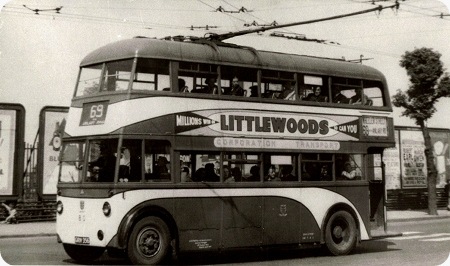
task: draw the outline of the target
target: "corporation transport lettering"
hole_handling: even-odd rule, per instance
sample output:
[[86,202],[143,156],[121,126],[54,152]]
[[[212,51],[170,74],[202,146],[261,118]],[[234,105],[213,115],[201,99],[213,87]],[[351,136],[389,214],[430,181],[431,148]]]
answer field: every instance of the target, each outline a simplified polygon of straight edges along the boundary
[[318,121],[313,119],[301,119],[274,117],[246,116],[233,115],[220,115],[221,126],[221,130],[226,131],[238,131],[257,132],[280,133],[286,133],[284,132],[294,133],[298,132],[301,134],[317,134],[326,135],[329,131],[328,120],[322,120]]

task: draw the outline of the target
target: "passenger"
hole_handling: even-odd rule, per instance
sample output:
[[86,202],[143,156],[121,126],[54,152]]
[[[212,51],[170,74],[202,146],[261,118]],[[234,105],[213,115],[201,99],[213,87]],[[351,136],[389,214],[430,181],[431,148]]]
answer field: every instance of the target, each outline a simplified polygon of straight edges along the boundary
[[167,166],[168,162],[167,158],[163,156],[159,156],[155,168],[154,174],[155,178],[169,178],[170,176]]
[[283,99],[294,100],[294,98],[293,96],[295,92],[293,87],[295,83],[294,83],[291,81],[285,81],[283,85],[283,89],[281,93],[280,93],[278,97],[279,99]]
[[259,86],[256,85],[252,86],[248,89],[250,89],[250,97],[258,97],[258,87]]
[[106,182],[112,182],[114,179],[114,175],[116,163],[116,157],[110,146],[104,144],[100,144],[100,155],[97,160],[89,163],[90,172],[92,172],[96,180],[91,181]]
[[232,175],[235,181],[241,181],[242,177],[242,173],[240,168],[238,167],[234,167],[233,169],[232,167],[231,173],[232,171]]
[[207,78],[205,82],[207,85],[206,87],[200,88],[195,88],[190,92],[193,93],[200,93],[213,94],[217,94],[218,92],[218,87],[214,84],[217,82],[216,78],[212,78]]
[[346,162],[344,166],[344,169],[342,173],[341,174],[342,178],[346,180],[354,180],[356,176],[356,170],[352,169],[351,163],[347,162]]
[[123,147],[121,150],[122,150],[119,162],[119,182],[127,182],[129,181],[130,173],[130,157],[131,159],[130,150],[128,149]]
[[293,165],[286,165],[281,168],[281,181],[298,181],[297,177],[292,174],[293,167],[291,166]]
[[356,93],[352,98],[351,96],[350,103],[353,104],[357,104],[372,105],[372,100],[367,96],[363,93],[362,88],[359,87],[355,89],[355,93]]
[[321,95],[321,87],[318,86],[314,88],[313,93],[308,94],[308,96],[304,99],[307,101],[324,102],[326,102],[328,98],[328,97]]
[[178,78],[178,84],[179,92],[189,92],[188,87],[187,88],[185,80],[180,78],[179,80]]
[[335,97],[334,95],[333,102],[336,103],[349,104],[350,99],[346,96],[342,94],[342,89],[339,87],[337,87]]
[[237,77],[234,77],[232,81],[232,85],[230,89],[224,92],[224,94],[228,95],[239,96],[244,96],[245,91],[244,90],[239,84],[239,81]]
[[207,86],[205,90],[205,93],[210,94],[217,94],[218,92],[218,87],[214,84],[217,82],[216,78],[208,78],[206,82]]
[[214,164],[212,163],[207,163],[205,166],[205,180],[203,181],[210,182],[218,182],[220,181],[220,177],[215,173]]
[[231,182],[235,182],[235,179],[231,172],[230,167],[226,165],[227,166],[223,166],[223,179],[225,183]]
[[193,182],[192,178],[191,180],[190,170],[187,166],[183,166],[181,169],[181,182]]
[[320,175],[320,180],[323,181],[330,181],[332,180],[332,176],[330,175],[329,170],[327,165],[322,165]]
[[192,180],[195,182],[201,182],[206,180],[206,169],[204,168],[200,168],[198,169],[197,169],[193,176]]
[[268,173],[265,179],[267,181],[280,181],[279,174],[276,167],[273,165],[268,169]]
[[251,175],[250,176],[246,176],[244,175],[241,181],[244,182],[255,182],[260,181],[260,168],[256,165],[255,165],[251,167],[250,172]]

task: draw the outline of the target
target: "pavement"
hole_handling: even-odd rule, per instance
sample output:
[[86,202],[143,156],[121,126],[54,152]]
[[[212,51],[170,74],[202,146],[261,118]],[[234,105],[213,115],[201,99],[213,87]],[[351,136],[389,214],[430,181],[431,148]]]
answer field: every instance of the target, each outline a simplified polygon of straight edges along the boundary
[[[47,236],[56,236],[56,222],[31,222],[15,224],[0,224],[0,238],[26,237]],[[443,210],[438,210],[438,215],[436,216],[428,215],[426,210],[413,210],[391,211],[387,211],[387,222],[405,222],[425,220],[440,219],[450,219],[450,211],[442,209]]]

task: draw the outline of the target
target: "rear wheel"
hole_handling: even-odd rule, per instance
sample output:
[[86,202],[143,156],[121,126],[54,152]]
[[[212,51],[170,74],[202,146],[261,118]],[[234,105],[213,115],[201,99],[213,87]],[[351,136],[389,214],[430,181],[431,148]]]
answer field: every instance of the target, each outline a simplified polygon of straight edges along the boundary
[[153,216],[151,217],[147,217],[138,222],[134,228],[129,238],[127,251],[130,261],[134,264],[160,264],[165,260],[170,252],[170,232],[168,227],[162,219]]
[[68,244],[63,244],[64,249],[67,254],[73,259],[78,262],[80,262],[84,264],[88,264],[98,258],[104,253],[105,249],[105,248],[100,247],[84,246]]
[[325,231],[325,236],[326,246],[329,251],[330,252],[335,255],[345,255],[351,252],[356,245],[357,241],[357,232],[355,220],[351,214],[345,211],[337,211],[330,217],[327,223]]

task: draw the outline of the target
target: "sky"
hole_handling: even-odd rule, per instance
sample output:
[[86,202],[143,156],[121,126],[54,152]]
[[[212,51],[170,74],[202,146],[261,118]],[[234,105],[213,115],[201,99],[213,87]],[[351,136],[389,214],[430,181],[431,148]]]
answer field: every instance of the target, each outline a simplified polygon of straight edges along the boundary
[[[395,1],[377,1],[353,0],[183,0],[38,0],[18,0],[4,1],[0,2],[2,8],[0,12],[0,103],[20,103],[26,108],[26,124],[25,141],[31,143],[36,135],[39,123],[39,112],[45,106],[70,106],[80,62],[89,52],[111,42],[141,36],[160,38],[167,36],[181,35],[202,37],[209,33],[223,33],[253,28],[244,24],[268,25],[274,22],[281,24],[312,20],[370,9],[380,5],[386,6],[393,5]],[[427,47],[439,52],[445,68],[450,72],[450,17],[449,12],[450,0],[401,0],[399,9],[389,9],[346,18],[291,27],[231,38],[225,42],[251,46],[260,50],[353,60],[363,58],[362,64],[376,68],[386,75],[391,96],[398,90],[406,90],[409,84],[405,69],[400,67],[399,62],[403,54],[416,48]],[[450,99],[442,99],[436,106],[438,111],[428,123],[429,127],[450,128]],[[394,108],[394,125],[414,126],[414,121],[402,116],[400,108]],[[324,42],[309,42],[270,36],[275,31],[290,36],[297,34]],[[242,6],[248,11],[236,13]],[[224,12],[216,11],[220,6]]]

